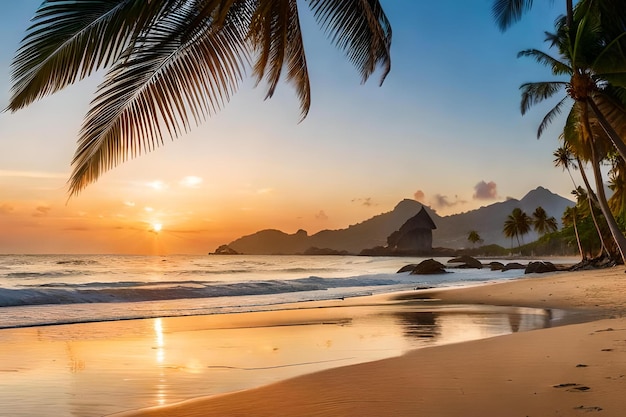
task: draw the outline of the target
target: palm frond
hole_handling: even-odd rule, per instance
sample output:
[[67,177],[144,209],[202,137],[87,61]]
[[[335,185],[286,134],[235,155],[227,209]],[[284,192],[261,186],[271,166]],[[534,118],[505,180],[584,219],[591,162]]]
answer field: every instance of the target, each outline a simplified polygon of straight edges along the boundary
[[556,81],[554,82],[537,82],[523,83],[520,87],[522,97],[521,104],[521,112],[523,116],[532,106],[541,102],[551,97],[569,84],[565,82]]
[[533,58],[536,62],[545,66],[549,67],[554,75],[572,74],[573,70],[570,66],[549,55],[548,54],[536,49],[529,49],[521,51],[517,54],[517,57],[528,57]]
[[382,68],[381,85],[389,72],[391,66],[390,49],[392,34],[391,26],[378,0],[346,0],[342,1],[330,0],[308,0],[318,22],[330,37],[332,42],[345,51],[349,59],[358,69],[364,83],[379,66]]
[[132,39],[168,8],[175,7],[179,0],[93,0],[79,1],[47,0],[38,9],[31,25],[12,63],[12,96],[7,110],[15,111],[26,106],[34,101],[63,88],[114,62],[130,44]]
[[566,96],[558,102],[544,117],[538,128],[537,135],[538,140],[545,130],[551,123],[554,119],[562,113],[563,106],[569,101],[569,97]]
[[187,23],[197,17],[199,8],[190,3],[152,25],[151,31],[143,36],[107,74],[87,115],[81,131],[73,161],[73,171],[70,181],[70,195],[74,195],[105,172],[122,162],[154,149],[163,143],[163,128],[173,138],[190,129],[193,121],[198,122],[222,107],[236,90],[243,76],[243,71],[246,61],[246,33],[241,30],[240,17],[232,10],[222,26],[217,27],[205,21],[191,27]]
[[266,99],[272,97],[280,80],[283,69],[287,65],[287,80],[294,84],[300,101],[301,113],[301,119],[305,118],[309,110],[311,101],[310,92],[310,84],[296,0],[275,0],[267,2],[259,2],[252,18],[252,22],[248,36],[258,54],[254,67],[254,73],[257,78],[257,85],[263,78],[267,79],[268,85]]
[[533,1],[531,0],[494,0],[492,7],[492,14],[500,30],[504,31],[510,27],[514,23],[520,20],[523,14],[532,7]]

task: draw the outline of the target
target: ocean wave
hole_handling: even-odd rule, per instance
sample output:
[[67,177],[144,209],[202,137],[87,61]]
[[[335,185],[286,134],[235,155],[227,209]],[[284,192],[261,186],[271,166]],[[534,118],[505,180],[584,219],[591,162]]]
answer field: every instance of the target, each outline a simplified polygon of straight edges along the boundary
[[51,278],[58,277],[64,277],[77,275],[81,275],[83,276],[89,273],[85,271],[67,270],[62,270],[60,271],[47,271],[39,272],[31,271],[11,272],[4,274],[0,275],[6,278],[31,279]]
[[75,284],[62,283],[41,285],[15,289],[0,289],[0,307],[54,304],[104,303],[153,301],[183,299],[262,295],[325,290],[338,288],[383,286],[403,283],[402,279],[392,279],[388,276],[378,277],[374,276],[347,278],[324,278],[312,276],[312,277],[290,280],[253,281],[234,283],[221,283],[202,281],[140,282],[91,283]]
[[56,264],[61,265],[74,265],[78,266],[91,265],[97,265],[101,264],[98,261],[89,259],[85,260],[81,259],[73,259],[69,260],[65,260],[57,261]]

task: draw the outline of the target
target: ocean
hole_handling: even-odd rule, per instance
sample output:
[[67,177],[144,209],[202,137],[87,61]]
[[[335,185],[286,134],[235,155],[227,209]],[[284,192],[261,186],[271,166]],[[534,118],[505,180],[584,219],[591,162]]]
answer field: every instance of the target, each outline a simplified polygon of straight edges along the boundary
[[[469,269],[451,269],[452,273],[427,276],[396,272],[404,265],[421,262],[424,258],[344,256],[229,256],[223,255],[189,256],[53,255],[1,255],[0,260],[0,328],[9,328],[87,322],[272,310],[281,304],[315,300],[325,300],[409,290],[418,287],[437,287],[467,285],[496,280],[514,279],[523,275],[523,270],[497,271]],[[450,258],[437,259],[445,264]]]

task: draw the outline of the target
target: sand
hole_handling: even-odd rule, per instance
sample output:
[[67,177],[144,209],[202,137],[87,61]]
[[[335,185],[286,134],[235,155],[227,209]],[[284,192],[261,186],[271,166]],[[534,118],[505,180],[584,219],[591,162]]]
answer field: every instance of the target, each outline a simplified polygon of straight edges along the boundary
[[568,309],[585,313],[592,321],[489,338],[481,340],[413,350],[399,357],[331,369],[301,376],[258,388],[206,398],[201,398],[168,406],[121,413],[115,417],[198,416],[461,416],[467,417],[510,416],[526,417],[595,415],[602,416],[623,416],[626,412],[626,290],[626,277],[623,266],[604,270],[533,275],[526,279],[459,289],[413,291],[391,296],[384,302],[406,304],[415,299],[441,300],[448,303],[514,306]]

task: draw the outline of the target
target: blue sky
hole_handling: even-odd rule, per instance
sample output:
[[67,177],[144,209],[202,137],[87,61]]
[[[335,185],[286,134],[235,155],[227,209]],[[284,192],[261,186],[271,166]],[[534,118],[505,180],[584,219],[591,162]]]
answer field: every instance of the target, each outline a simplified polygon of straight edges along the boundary
[[[292,233],[301,228],[313,233],[323,229],[343,228],[392,209],[402,198],[417,198],[443,215],[470,210],[512,197],[518,199],[540,185],[568,198],[572,185],[568,176],[551,164],[562,122],[557,120],[539,141],[535,130],[549,107],[539,105],[523,118],[519,112],[520,83],[553,78],[548,71],[530,60],[515,58],[518,51],[528,48],[546,48],[542,39],[564,7],[564,2],[538,2],[522,21],[502,34],[491,18],[491,0],[424,2],[426,1],[381,1],[393,26],[392,70],[381,87],[378,73],[362,86],[358,72],[328,40],[309,15],[301,12],[312,87],[312,106],[307,118],[299,123],[299,105],[292,87],[283,82],[272,99],[263,101],[265,91],[248,80],[226,108],[189,133],[152,153],[114,168],[78,196],[68,201],[66,184],[78,131],[99,80],[97,75],[15,113],[0,114],[0,227],[12,230],[11,236],[0,238],[0,252],[130,252],[203,253],[240,236],[269,227]],[[4,3],[0,26],[4,41],[0,51],[0,98],[6,107],[10,88],[10,62],[40,0],[23,0]],[[131,248],[119,244],[130,236],[138,243]],[[155,241],[154,224],[162,224],[162,231]]]

